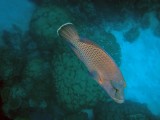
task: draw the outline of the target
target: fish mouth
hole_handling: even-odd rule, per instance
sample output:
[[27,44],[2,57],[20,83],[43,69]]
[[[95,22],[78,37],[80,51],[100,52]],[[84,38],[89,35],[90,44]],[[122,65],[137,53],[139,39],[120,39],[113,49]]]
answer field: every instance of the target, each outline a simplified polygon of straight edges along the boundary
[[113,98],[114,101],[121,104],[122,103],[124,103],[124,99],[121,99]]

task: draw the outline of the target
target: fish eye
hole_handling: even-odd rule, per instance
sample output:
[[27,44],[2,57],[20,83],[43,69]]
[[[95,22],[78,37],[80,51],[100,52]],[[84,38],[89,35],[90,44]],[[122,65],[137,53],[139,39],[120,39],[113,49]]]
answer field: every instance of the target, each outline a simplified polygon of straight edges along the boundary
[[115,91],[115,93],[114,93],[116,97],[119,96],[119,90],[118,89],[114,89]]
[[111,84],[113,88],[115,91],[116,92],[118,92],[118,89],[113,82],[112,80],[111,83]]
[[115,87],[116,92],[116,94],[119,90],[116,88]]

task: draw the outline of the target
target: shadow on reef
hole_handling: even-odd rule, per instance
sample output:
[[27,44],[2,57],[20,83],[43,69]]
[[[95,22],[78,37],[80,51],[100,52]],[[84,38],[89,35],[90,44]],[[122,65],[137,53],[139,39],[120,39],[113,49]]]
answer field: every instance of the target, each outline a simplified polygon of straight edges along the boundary
[[110,103],[102,102],[98,103],[94,109],[95,120],[160,120],[160,118],[153,115],[149,110],[145,104],[142,104],[126,100],[125,103],[121,104],[118,104],[114,102],[108,102]]
[[[125,103],[121,104],[118,104],[112,101],[108,102],[100,102],[100,101],[96,104],[94,108],[91,108],[94,110],[89,112],[82,111],[74,114],[68,115],[65,116],[63,120],[160,120],[160,117],[156,116],[153,115],[149,110],[145,104],[141,104],[139,103],[126,100]],[[92,116],[90,116],[91,114],[91,112],[93,112]]]
[[157,11],[157,15],[159,14],[160,2],[159,0],[126,0],[128,1],[124,0],[63,0],[63,2],[60,0],[29,0],[35,3],[39,6],[51,6],[55,5],[56,6],[63,7],[63,9],[67,9],[65,11],[69,12],[72,16],[73,14],[75,20],[74,23],[76,22],[87,23],[89,19],[92,23],[98,20],[98,21],[104,19],[109,22],[121,22],[125,20],[128,16],[132,18],[133,17],[139,20],[144,16],[146,12],[149,12],[155,10]]
[[[0,89],[2,104],[3,102],[2,108],[5,115],[9,117],[17,120],[21,118],[31,120],[36,120],[31,118],[33,117],[36,118],[39,113],[43,116],[47,116],[46,113],[52,114],[51,119],[57,118],[58,120],[58,116],[63,116],[63,115],[60,109],[57,107],[55,97],[55,90],[53,76],[51,72],[51,67],[49,57],[47,57],[51,51],[44,51],[43,55],[39,53],[42,52],[38,48],[36,43],[34,42],[32,37],[30,36],[28,32],[24,33],[16,26],[14,25],[11,31],[3,30],[0,40],[0,57],[1,55],[0,64],[0,81],[4,84]],[[36,113],[32,115],[31,113]]]

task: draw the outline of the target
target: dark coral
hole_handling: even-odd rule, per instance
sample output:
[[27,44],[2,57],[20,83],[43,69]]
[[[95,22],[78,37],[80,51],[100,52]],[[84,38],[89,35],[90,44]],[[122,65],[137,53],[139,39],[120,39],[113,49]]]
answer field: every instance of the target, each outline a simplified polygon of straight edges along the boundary
[[154,30],[154,32],[153,32],[155,36],[160,37],[160,23],[159,23]]
[[67,22],[70,22],[70,19],[68,14],[67,11],[59,7],[55,6],[45,6],[41,7],[38,7],[35,11],[32,17],[30,24],[30,33],[37,45],[38,49],[42,55],[43,52],[43,55],[47,53],[49,54],[49,53],[53,51],[53,47],[55,47],[55,46],[59,40],[57,34],[57,29],[63,24]]
[[[55,99],[54,95],[55,93],[53,80],[52,75],[50,69],[49,61],[48,61],[40,55],[35,43],[34,42],[31,37],[27,32],[23,33],[18,27],[14,26],[12,31],[4,31],[2,35],[2,40],[4,43],[2,47],[1,45],[0,52],[1,57],[0,62],[0,81],[3,81],[4,85],[0,90],[1,96],[3,102],[3,106],[2,107],[5,114],[11,118],[18,119],[17,116],[24,118],[22,119],[27,119],[29,114],[30,114],[32,109],[38,110],[42,109],[46,109],[53,112],[52,113],[49,114],[54,114],[53,109],[53,107],[49,108],[52,103],[54,104]],[[47,90],[46,88],[47,85]]]
[[131,43],[134,43],[132,42],[136,41],[140,34],[139,28],[138,27],[134,27],[128,30],[128,31],[124,33],[124,36],[125,40]]
[[63,120],[88,120],[88,118],[87,113],[81,112],[79,113],[66,116]]
[[159,21],[160,21],[160,6],[156,11],[156,16]]
[[151,23],[150,18],[148,14],[146,14],[140,19],[139,23],[140,21],[140,26],[142,29],[146,29],[149,28]]
[[86,68],[82,62],[70,51],[70,52],[67,51],[61,55],[54,56],[55,59],[53,59],[53,66],[54,70],[53,70],[55,82],[56,90],[57,91],[56,96],[58,104],[68,113],[78,112],[82,109],[84,109],[87,107],[93,107],[99,99],[100,100],[104,101],[108,99],[105,93],[101,88],[96,82],[96,81],[91,78],[88,73]]
[[[16,83],[20,80],[22,76],[19,74],[23,73],[23,68],[25,67],[26,61],[26,56],[25,56],[27,52],[26,45],[27,38],[25,34],[24,36],[20,29],[16,26],[13,26],[13,31],[15,32],[6,31],[4,30],[2,35],[2,39],[4,43],[4,47],[3,45],[0,49],[1,60],[0,58],[0,75],[4,81],[5,80],[13,79],[15,80],[14,83]],[[13,83],[9,83],[7,84],[11,84]]]
[[96,107],[94,109],[95,120],[159,120],[160,118],[157,118],[159,117],[153,115],[149,110],[145,104],[142,104],[130,101],[124,101],[126,102],[122,104],[118,104],[114,102],[110,102],[108,103],[102,102],[98,103]]

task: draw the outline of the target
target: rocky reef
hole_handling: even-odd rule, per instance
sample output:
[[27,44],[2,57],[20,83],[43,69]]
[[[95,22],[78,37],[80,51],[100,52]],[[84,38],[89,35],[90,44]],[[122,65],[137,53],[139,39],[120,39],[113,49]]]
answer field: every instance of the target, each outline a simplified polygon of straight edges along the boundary
[[71,21],[68,14],[65,10],[60,8],[56,6],[45,6],[41,7],[38,7],[35,11],[32,17],[30,24],[30,32],[32,36],[37,44],[39,49],[43,50],[48,49],[52,49],[57,39],[57,29],[63,24]]
[[138,28],[136,27],[134,27],[130,29],[125,33],[124,32],[124,36],[125,40],[131,43],[133,42],[139,37],[140,33]]
[[108,98],[105,98],[105,94],[101,88],[89,75],[83,63],[71,52],[72,53],[63,53],[62,55],[56,56],[56,57],[53,62],[54,62],[54,72],[53,70],[56,85],[57,97],[59,105],[63,108],[68,112],[71,112],[80,111],[81,109],[93,107],[98,100],[104,100]]
[[154,32],[153,32],[155,36],[160,37],[160,23],[159,23],[154,30]]
[[159,120],[159,118],[153,115],[152,114],[148,109],[146,105],[144,104],[142,104],[130,101],[125,101],[125,103],[121,104],[117,104],[113,102],[106,103],[104,102],[97,103],[96,107],[94,109],[95,120],[112,120],[110,119],[115,120]]
[[[97,100],[105,100],[106,95],[102,91],[103,91],[98,85],[88,74],[87,70],[84,65],[75,55],[71,50],[66,44],[65,42],[57,38],[56,31],[58,27],[62,24],[71,20],[72,21],[76,20],[75,24],[77,28],[80,35],[88,37],[91,36],[91,40],[95,40],[98,44],[103,45],[103,47],[114,59],[119,66],[121,59],[120,47],[112,33],[105,32],[103,28],[98,26],[96,27],[91,27],[91,25],[87,26],[83,24],[77,24],[78,16],[74,17],[68,16],[74,11],[70,12],[72,8],[69,9],[52,6],[42,7],[41,7],[36,10],[31,21],[30,28],[31,35],[36,38],[36,42],[39,50],[42,52],[54,51],[51,58],[50,58],[53,69],[52,71],[55,83],[56,91],[56,96],[58,104],[67,112],[79,111],[86,107],[93,107]],[[100,29],[100,32],[95,30]],[[79,16],[83,17],[80,13]],[[84,3],[87,4],[89,3]]]

